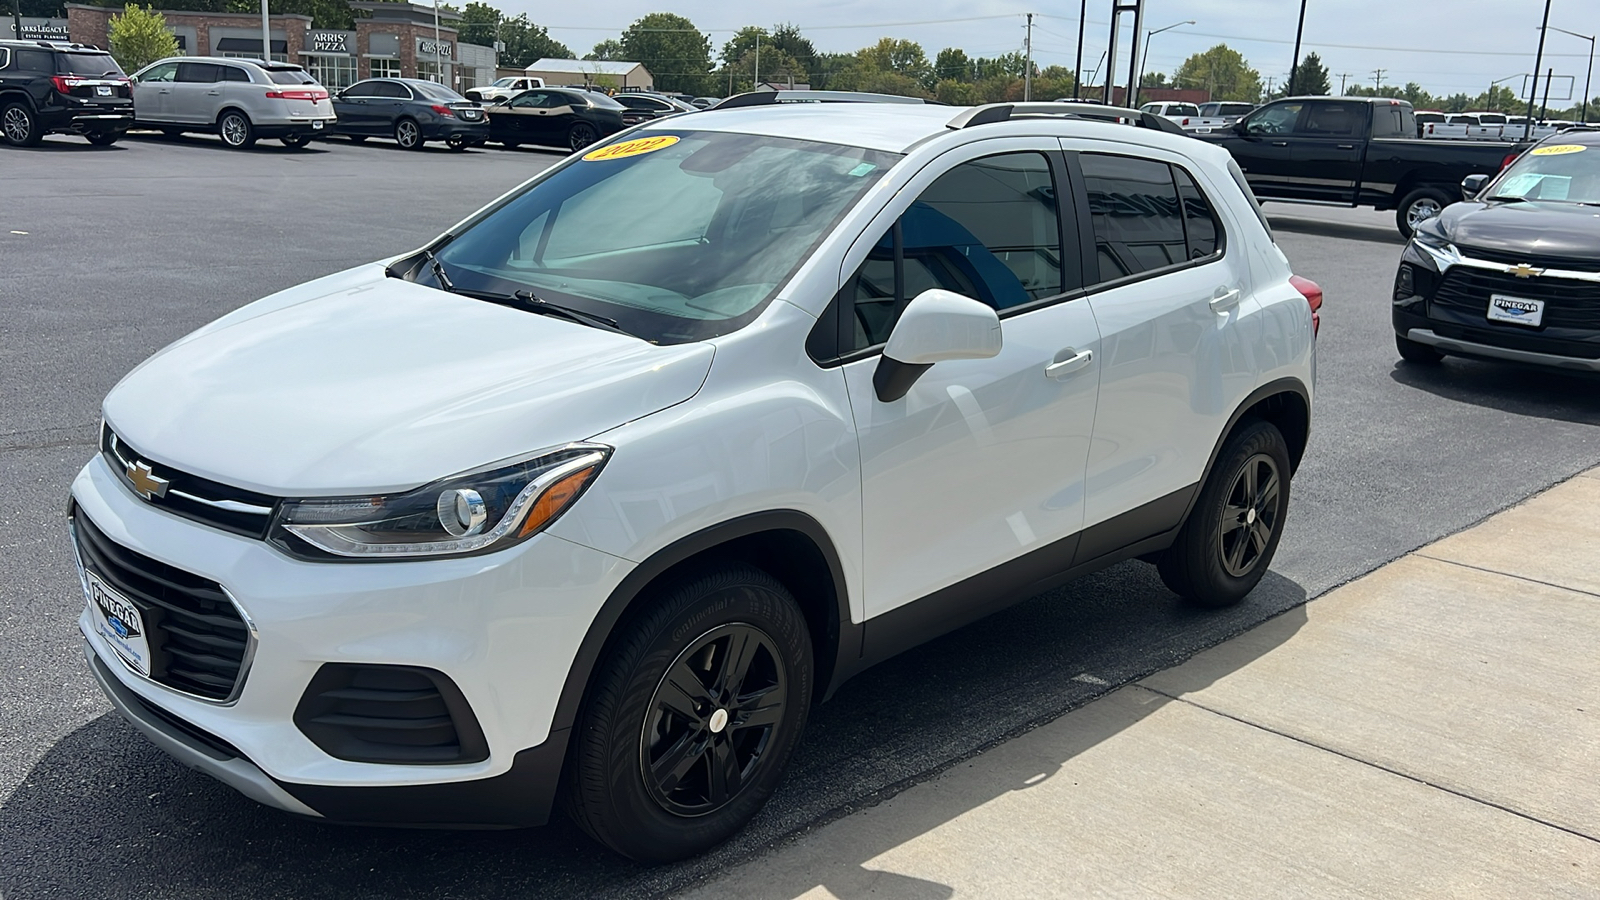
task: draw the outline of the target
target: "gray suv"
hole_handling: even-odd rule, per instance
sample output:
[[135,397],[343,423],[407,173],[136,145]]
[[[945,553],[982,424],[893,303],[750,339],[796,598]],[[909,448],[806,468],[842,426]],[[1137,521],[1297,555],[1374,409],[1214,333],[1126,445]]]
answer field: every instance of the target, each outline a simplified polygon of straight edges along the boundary
[[328,91],[299,65],[219,57],[166,58],[143,68],[132,76],[136,124],[141,127],[154,127],[171,137],[187,132],[217,133],[228,147],[238,149],[250,147],[260,138],[279,138],[288,147],[303,147],[337,121]]

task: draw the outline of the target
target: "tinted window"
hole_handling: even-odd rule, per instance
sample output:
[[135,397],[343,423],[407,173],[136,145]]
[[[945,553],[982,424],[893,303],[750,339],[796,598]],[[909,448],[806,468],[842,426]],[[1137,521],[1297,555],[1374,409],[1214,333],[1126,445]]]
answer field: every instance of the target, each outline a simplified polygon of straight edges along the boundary
[[[847,340],[842,353],[885,342],[904,305],[925,289],[940,288],[968,296],[1001,310],[1062,293],[1060,233],[1056,191],[1046,156],[1036,153],[1015,153],[981,159],[958,166],[934,181],[878,242],[843,292],[854,307],[854,341]],[[895,282],[896,245],[902,260],[900,282]]]
[[1414,116],[1405,107],[1397,106],[1373,106],[1372,130],[1371,136],[1376,138],[1387,137],[1413,137],[1416,129]]
[[214,83],[220,80],[219,66],[215,64],[182,62],[178,64],[177,81],[181,83]]
[[603,94],[586,92],[583,98],[591,105],[600,108],[616,110],[620,110],[625,108],[612,97]]
[[53,56],[49,51],[43,50],[17,49],[14,68],[24,71],[49,74],[55,72]]
[[294,69],[267,69],[266,73],[269,79],[275,84],[292,85],[316,84],[316,80],[303,69],[296,68]]
[[1199,115],[1199,109],[1194,104],[1170,104],[1167,109],[1167,115],[1184,115],[1195,116]]
[[556,104],[549,103],[551,95],[541,92],[527,92],[512,99],[509,104],[512,108],[527,109],[545,108]]
[[1150,160],[1096,154],[1081,155],[1098,259],[1099,282],[1110,281],[1183,262],[1189,257],[1178,193],[1168,164]]
[[61,74],[70,74],[88,77],[99,77],[108,75],[119,76],[124,74],[122,69],[110,55],[105,53],[70,53],[57,54],[57,72]]
[[9,48],[0,47],[0,70],[8,67],[11,57]]
[[1263,108],[1245,119],[1247,134],[1286,134],[1292,131],[1303,107],[1303,103],[1277,103]]
[[419,82],[414,85],[416,92],[426,98],[440,101],[451,102],[462,101],[466,98],[447,87],[433,82]]
[[153,67],[144,72],[140,77],[141,82],[157,82],[164,83],[173,81],[176,77],[177,63],[165,63]]
[[1361,133],[1365,122],[1362,107],[1369,105],[1364,103],[1328,102],[1315,102],[1310,104],[1300,133],[1310,136],[1335,137],[1353,137]]
[[219,66],[222,81],[227,82],[238,82],[249,83],[251,80],[249,73],[245,70],[241,68],[233,66]]
[[371,96],[385,98],[406,100],[411,99],[411,94],[406,86],[395,82],[380,81],[372,83]]
[[1189,259],[1197,259],[1209,256],[1218,251],[1220,230],[1212,205],[1189,174],[1180,168],[1174,168],[1184,212],[1184,221]]

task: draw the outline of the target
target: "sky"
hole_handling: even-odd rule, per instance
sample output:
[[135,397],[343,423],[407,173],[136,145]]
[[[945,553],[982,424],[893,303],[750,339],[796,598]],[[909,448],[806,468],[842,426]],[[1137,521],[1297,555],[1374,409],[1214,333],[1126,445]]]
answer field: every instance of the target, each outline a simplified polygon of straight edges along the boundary
[[[602,4],[536,4],[526,0],[498,0],[508,15],[524,12],[580,55],[600,40],[615,37],[630,23],[648,12],[667,11],[685,15],[711,37],[714,54],[739,26],[794,23],[822,50],[847,53],[889,36],[919,41],[930,58],[943,46],[959,47],[972,56],[994,56],[1024,47],[1024,13],[1034,12],[1034,53],[1040,66],[1074,66],[1080,4],[1071,0],[1032,5],[1026,0],[771,0],[749,4],[696,0],[615,0]],[[1482,93],[1493,80],[1511,77],[1503,83],[1521,93],[1522,74],[1532,71],[1545,0],[1308,0],[1303,52],[1316,51],[1331,71],[1336,92],[1343,72],[1351,83],[1373,84],[1375,69],[1383,69],[1383,84],[1417,81],[1433,93]],[[1145,0],[1144,26],[1147,31],[1194,19],[1153,37],[1145,71],[1171,72],[1189,55],[1223,42],[1240,51],[1263,78],[1283,79],[1290,69],[1299,4],[1292,0]],[[1552,101],[1567,89],[1575,100],[1583,91],[1591,42],[1550,31],[1545,64],[1557,72]],[[1551,26],[1590,35],[1600,34],[1600,0],[1552,0]],[[1112,0],[1089,0],[1083,68],[1093,70],[1107,45]],[[1130,16],[1125,16],[1118,71],[1125,73]],[[1570,89],[1560,76],[1573,76]]]

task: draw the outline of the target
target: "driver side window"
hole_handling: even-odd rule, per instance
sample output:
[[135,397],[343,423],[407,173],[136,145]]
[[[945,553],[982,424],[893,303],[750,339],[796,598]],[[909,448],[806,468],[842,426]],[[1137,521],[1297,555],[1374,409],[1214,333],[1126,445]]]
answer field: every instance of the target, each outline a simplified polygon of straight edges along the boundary
[[1278,103],[1263,109],[1246,120],[1245,126],[1247,134],[1260,135],[1268,135],[1287,134],[1293,131],[1303,107],[1302,103]]
[[147,72],[139,80],[143,82],[159,82],[164,83],[174,81],[178,63],[166,63],[154,67]]
[[510,104],[511,108],[526,109],[536,109],[548,106],[547,95],[541,92],[529,92],[514,98]]

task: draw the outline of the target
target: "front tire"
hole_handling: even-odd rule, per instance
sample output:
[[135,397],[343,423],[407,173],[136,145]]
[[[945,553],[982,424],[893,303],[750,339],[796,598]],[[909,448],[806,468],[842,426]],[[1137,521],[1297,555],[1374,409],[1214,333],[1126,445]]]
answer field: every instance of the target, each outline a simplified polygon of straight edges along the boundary
[[1436,217],[1454,200],[1442,190],[1434,187],[1424,187],[1408,192],[1397,207],[1396,216],[1397,227],[1402,236],[1410,240],[1417,226],[1428,219]]
[[12,103],[0,110],[0,135],[8,145],[19,147],[35,147],[42,141],[43,133],[36,116],[28,106],[22,103]]
[[231,149],[247,149],[255,144],[256,139],[251,122],[245,114],[236,110],[229,110],[222,115],[218,122],[218,132],[224,144]]
[[1290,466],[1287,445],[1281,432],[1269,422],[1257,421],[1246,424],[1226,442],[1196,503],[1173,545],[1157,557],[1157,567],[1164,584],[1187,601],[1203,607],[1222,608],[1238,603],[1259,583],[1269,566],[1280,539],[1289,504]]
[[584,122],[579,122],[573,125],[569,133],[569,147],[575,152],[584,149],[599,139],[598,131],[591,125]]
[[395,140],[402,149],[411,150],[420,150],[423,146],[420,129],[417,122],[409,118],[403,118],[397,121],[395,128]]
[[569,816],[597,840],[627,857],[645,863],[664,863],[702,853],[733,835],[760,809],[775,788],[804,726],[812,695],[812,647],[805,618],[785,587],[761,569],[735,562],[690,573],[651,599],[637,620],[620,633],[599,668],[573,734],[574,746],[562,796]]
[[1402,359],[1409,363],[1424,365],[1438,365],[1445,355],[1429,345],[1414,341],[1396,334],[1395,341],[1397,350]]

